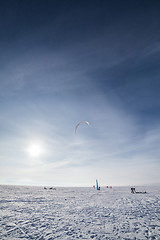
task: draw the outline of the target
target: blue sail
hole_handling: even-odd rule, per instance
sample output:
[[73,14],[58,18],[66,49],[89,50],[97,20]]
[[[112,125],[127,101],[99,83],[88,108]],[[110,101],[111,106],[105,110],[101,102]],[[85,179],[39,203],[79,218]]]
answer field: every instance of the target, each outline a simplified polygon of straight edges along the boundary
[[99,189],[98,184],[98,180],[96,178],[96,187],[98,191]]

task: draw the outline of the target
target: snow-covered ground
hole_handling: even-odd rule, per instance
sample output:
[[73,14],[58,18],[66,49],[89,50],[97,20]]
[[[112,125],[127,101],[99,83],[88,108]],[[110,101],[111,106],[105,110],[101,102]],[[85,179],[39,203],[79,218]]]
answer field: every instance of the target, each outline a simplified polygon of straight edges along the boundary
[[120,239],[143,239],[160,239],[160,187],[137,187],[136,190],[143,191],[147,191],[147,194],[130,194],[130,187],[116,187],[111,189],[103,188],[99,191],[92,188],[58,188],[55,190],[46,190],[42,187],[0,186],[0,239],[34,239],[38,240],[65,239]]

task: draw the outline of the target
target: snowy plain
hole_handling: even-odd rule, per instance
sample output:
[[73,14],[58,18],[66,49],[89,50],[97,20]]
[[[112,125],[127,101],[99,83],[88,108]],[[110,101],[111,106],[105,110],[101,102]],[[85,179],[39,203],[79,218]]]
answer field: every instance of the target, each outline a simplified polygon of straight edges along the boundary
[[40,240],[63,239],[67,240],[78,239],[126,239],[130,240],[135,239],[160,239],[160,187],[136,187],[136,191],[147,191],[147,194],[130,194],[130,187],[125,187],[101,188],[100,192],[91,187],[85,188],[56,188],[56,190],[46,190],[42,187],[10,186],[0,185],[0,239],[14,240],[15,239],[33,239]]

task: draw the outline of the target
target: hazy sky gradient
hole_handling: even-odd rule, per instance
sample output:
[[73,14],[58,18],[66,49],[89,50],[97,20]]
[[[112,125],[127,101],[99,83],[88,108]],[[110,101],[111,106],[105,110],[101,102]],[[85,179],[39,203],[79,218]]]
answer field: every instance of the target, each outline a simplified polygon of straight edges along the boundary
[[[160,1],[149,1],[92,1],[27,1],[19,0],[11,1],[0,1],[0,134],[0,184],[9,184],[42,185],[65,186],[93,186],[97,177],[101,185],[127,185],[160,184],[160,175],[160,58]],[[38,157],[29,154],[28,150],[32,144],[39,145],[41,152]],[[74,130],[77,123],[82,120],[90,121],[91,125],[82,124],[75,135]]]

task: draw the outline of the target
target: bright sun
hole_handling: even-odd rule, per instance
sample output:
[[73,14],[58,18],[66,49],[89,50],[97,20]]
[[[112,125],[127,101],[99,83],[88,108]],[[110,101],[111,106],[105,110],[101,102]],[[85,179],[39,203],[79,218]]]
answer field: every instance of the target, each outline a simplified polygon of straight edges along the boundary
[[36,144],[31,144],[28,149],[28,152],[30,156],[35,157],[39,157],[43,152],[43,151],[40,145]]

